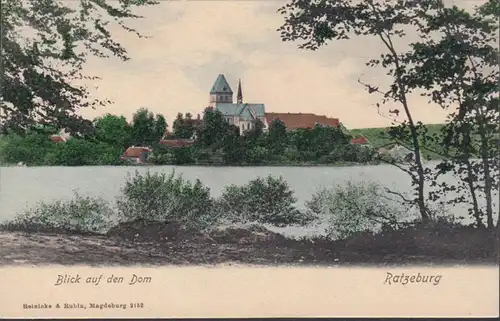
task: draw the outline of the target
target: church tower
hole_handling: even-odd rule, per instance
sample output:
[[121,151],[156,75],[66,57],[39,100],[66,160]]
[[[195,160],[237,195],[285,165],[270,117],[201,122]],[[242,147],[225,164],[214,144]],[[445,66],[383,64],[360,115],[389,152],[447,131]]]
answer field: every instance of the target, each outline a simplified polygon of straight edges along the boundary
[[237,103],[238,105],[243,103],[243,98],[241,84],[241,80],[239,80],[237,94]]
[[216,104],[221,103],[233,103],[233,93],[224,75],[223,74],[219,74],[210,92],[210,96],[209,105],[211,107],[216,107]]

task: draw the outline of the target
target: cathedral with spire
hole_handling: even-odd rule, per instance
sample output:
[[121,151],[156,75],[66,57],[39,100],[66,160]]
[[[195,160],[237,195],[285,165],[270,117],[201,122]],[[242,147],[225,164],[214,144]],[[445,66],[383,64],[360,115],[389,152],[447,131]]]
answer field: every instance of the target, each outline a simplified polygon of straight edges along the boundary
[[229,124],[237,126],[240,130],[241,133],[252,129],[258,119],[264,124],[264,130],[267,126],[264,104],[256,103],[244,103],[241,82],[239,79],[237,92],[236,103],[234,103],[233,92],[224,75],[223,74],[219,74],[210,92],[209,107],[213,108],[220,112]]

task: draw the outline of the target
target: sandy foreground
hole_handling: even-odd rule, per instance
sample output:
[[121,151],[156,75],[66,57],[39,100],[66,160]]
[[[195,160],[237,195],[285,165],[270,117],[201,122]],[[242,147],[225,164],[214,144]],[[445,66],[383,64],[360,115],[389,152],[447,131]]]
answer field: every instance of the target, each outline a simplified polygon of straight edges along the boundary
[[192,240],[156,242],[134,242],[107,236],[91,235],[92,236],[1,231],[0,236],[0,265],[46,265],[50,264],[73,265],[82,264],[94,266],[167,265],[204,265],[227,264],[288,265],[342,265],[346,264],[367,265],[396,265],[419,264],[427,265],[440,264],[498,264],[498,257],[493,256],[469,258],[461,258],[405,253],[379,253],[353,249],[348,247],[315,245],[311,243],[289,242],[285,244],[224,244],[214,241],[197,242]]

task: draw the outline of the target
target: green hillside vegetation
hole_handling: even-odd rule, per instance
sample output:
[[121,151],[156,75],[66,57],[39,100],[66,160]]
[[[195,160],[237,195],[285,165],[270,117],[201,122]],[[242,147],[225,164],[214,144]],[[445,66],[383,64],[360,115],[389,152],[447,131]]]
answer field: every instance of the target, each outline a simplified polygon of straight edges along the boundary
[[[396,143],[390,136],[388,133],[389,127],[382,127],[378,128],[365,128],[353,129],[349,130],[350,135],[354,137],[361,135],[368,139],[370,145],[375,148],[381,148],[383,147],[389,149],[393,147]],[[433,159],[442,158],[439,154],[442,150],[438,143],[434,143],[428,142],[424,145],[422,141],[423,150],[424,157],[429,157]],[[443,126],[443,124],[428,124],[424,126],[428,129],[428,135],[430,136],[437,137],[441,135],[441,129]],[[407,143],[407,147],[411,147],[411,143]],[[431,152],[433,151],[437,151],[439,153]]]

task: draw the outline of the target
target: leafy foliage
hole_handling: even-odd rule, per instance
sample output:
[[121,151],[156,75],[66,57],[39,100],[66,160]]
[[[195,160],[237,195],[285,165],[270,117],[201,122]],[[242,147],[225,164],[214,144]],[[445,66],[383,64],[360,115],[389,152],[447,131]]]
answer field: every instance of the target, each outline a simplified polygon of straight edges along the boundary
[[188,113],[185,115],[181,114],[183,113],[178,113],[177,117],[174,122],[173,125],[173,137],[187,139],[192,138],[195,132],[195,128],[193,125],[192,119],[190,114]]
[[87,87],[80,82],[90,80],[94,81],[99,78],[83,74],[83,67],[90,56],[106,59],[114,56],[122,60],[129,59],[125,49],[113,37],[109,29],[109,24],[117,24],[126,31],[136,33],[140,38],[142,35],[127,25],[126,20],[141,18],[133,12],[137,7],[157,4],[152,0],[123,0],[117,1],[95,0],[69,1],[43,0],[45,1],[31,0],[26,1],[4,0],[1,7],[1,29],[3,66],[2,75],[2,102],[0,106],[1,116],[5,126],[20,133],[33,124],[48,124],[65,129],[74,134],[92,132],[92,123],[78,115],[78,108],[94,108],[108,104],[108,100],[91,99]]
[[166,130],[167,126],[166,120],[163,116],[159,114],[155,116],[152,112],[145,108],[140,108],[133,116],[131,128],[131,139],[132,145],[139,146],[152,146],[156,144],[163,136]]
[[131,127],[124,116],[119,116],[108,114],[105,115],[94,120],[95,133],[95,137],[98,141],[110,144],[116,145],[122,148],[126,148],[130,146],[132,137],[131,134]]
[[270,224],[278,226],[284,226],[294,224],[304,225],[310,222],[312,218],[300,212],[295,206],[296,200],[292,191],[282,177],[276,178],[269,176],[266,179],[258,178],[249,182],[248,184],[241,186],[232,185],[225,187],[224,191],[221,197],[218,201],[219,210],[226,220],[233,222],[244,222],[242,223],[254,222],[264,224]]
[[372,182],[357,183],[349,182],[344,186],[339,185],[329,188],[323,188],[318,190],[306,204],[308,211],[328,224],[327,231],[329,238],[346,238],[361,232],[369,231],[373,231],[382,226],[396,228],[403,217],[401,208],[397,208],[395,202],[387,197],[380,186]]
[[52,202],[41,202],[25,212],[18,215],[10,222],[1,227],[12,230],[35,231],[41,232],[45,231],[52,232],[101,233],[105,232],[115,223],[114,212],[105,201],[100,198],[83,197],[76,192],[74,198],[69,200],[60,200]]
[[176,176],[174,170],[168,175],[161,173],[156,173],[152,174],[149,172],[143,175],[136,171],[133,177],[129,176],[127,181],[121,190],[122,194],[117,201],[118,214],[121,221],[132,221],[136,219],[142,219],[152,221],[161,221],[176,220],[185,224],[186,226],[198,228],[205,228],[213,224],[216,220],[213,209],[213,201],[210,195],[210,190],[206,187],[198,180],[193,184],[185,179],[181,176]]

